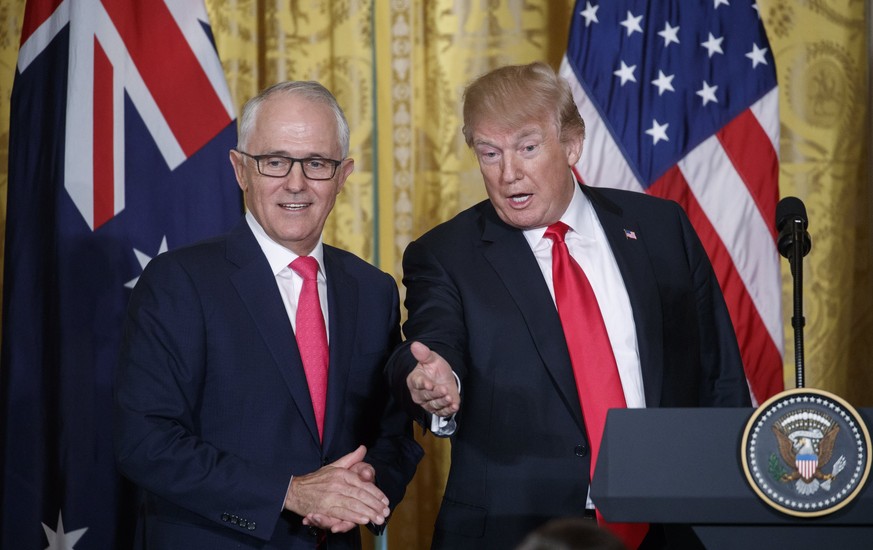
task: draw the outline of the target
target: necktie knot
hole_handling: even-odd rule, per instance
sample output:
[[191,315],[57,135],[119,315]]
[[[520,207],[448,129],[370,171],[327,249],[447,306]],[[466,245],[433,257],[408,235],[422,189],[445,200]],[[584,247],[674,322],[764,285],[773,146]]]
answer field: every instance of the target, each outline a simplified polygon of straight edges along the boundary
[[555,243],[559,243],[564,242],[566,234],[570,227],[563,222],[559,221],[549,225],[543,237],[551,239]]
[[300,256],[288,265],[288,266],[305,280],[316,280],[319,267],[316,259],[310,256]]

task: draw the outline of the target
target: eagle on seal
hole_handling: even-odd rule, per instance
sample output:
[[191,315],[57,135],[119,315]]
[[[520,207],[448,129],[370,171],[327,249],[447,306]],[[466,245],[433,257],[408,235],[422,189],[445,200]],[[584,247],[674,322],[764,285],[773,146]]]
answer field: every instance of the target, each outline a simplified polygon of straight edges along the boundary
[[774,424],[772,428],[777,440],[780,454],[784,462],[792,468],[792,472],[782,475],[780,481],[788,482],[800,479],[806,483],[810,483],[814,479],[825,481],[832,479],[837,473],[825,474],[821,468],[830,462],[832,455],[836,437],[839,432],[839,426],[833,425],[823,435],[819,441],[817,452],[811,439],[807,437],[801,437],[793,444],[789,434],[779,424]]

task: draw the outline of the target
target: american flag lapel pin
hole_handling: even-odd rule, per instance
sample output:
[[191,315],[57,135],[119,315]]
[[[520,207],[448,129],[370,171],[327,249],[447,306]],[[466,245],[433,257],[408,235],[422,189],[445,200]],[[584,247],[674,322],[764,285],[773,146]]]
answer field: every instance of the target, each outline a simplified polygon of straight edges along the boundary
[[638,238],[637,237],[634,231],[628,229],[624,229],[624,232],[626,239],[636,240]]

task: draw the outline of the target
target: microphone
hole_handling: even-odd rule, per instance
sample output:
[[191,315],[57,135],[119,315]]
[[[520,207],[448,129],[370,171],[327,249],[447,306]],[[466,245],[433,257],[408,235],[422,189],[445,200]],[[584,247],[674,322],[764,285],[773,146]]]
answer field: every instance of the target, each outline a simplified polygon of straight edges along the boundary
[[795,253],[795,242],[800,244],[801,257],[806,256],[811,248],[811,240],[807,231],[808,221],[806,210],[802,201],[795,197],[785,197],[776,205],[776,229],[779,234],[777,242],[777,248],[781,255],[791,260]]
[[802,259],[811,249],[810,235],[807,231],[808,221],[806,210],[802,201],[795,197],[784,197],[776,206],[776,228],[779,234],[777,241],[777,248],[782,256],[789,260],[793,281],[794,313],[792,319],[792,324],[794,331],[796,383],[798,388],[803,388],[805,384],[804,380],[805,372],[803,329],[805,322],[802,311],[802,294],[803,278]]

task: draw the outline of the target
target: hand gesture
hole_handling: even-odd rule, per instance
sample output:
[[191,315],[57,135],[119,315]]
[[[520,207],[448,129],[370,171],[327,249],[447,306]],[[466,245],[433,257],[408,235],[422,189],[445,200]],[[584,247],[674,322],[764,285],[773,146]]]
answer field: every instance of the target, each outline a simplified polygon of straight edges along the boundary
[[[326,530],[336,533],[349,531],[357,525],[356,523],[341,520],[321,514],[315,513],[307,515],[304,519],[302,523],[307,526],[311,525]],[[365,462],[358,462],[350,467],[349,470],[356,473],[363,482],[375,482],[375,469],[369,464]]]
[[407,377],[407,384],[414,402],[419,405],[426,411],[441,417],[447,417],[457,412],[460,406],[460,396],[457,382],[451,367],[444,358],[420,342],[412,342],[410,350],[418,363]]
[[335,532],[345,532],[359,524],[364,525],[371,522],[377,525],[383,524],[390,512],[388,499],[374,484],[375,473],[371,465],[362,462],[367,450],[364,446],[359,446],[356,450],[327,465],[312,473],[294,477],[286,494],[285,508],[304,517],[304,524],[312,525]]

